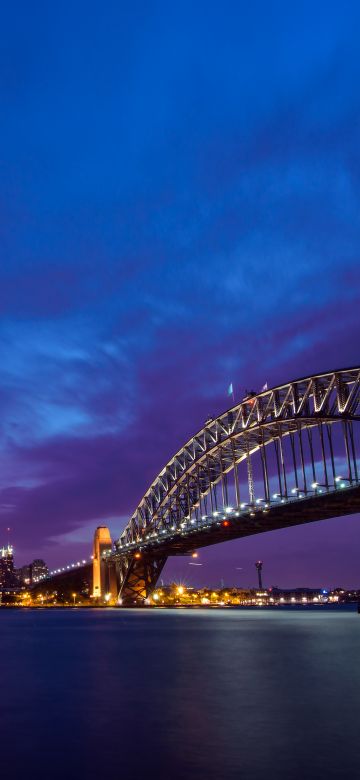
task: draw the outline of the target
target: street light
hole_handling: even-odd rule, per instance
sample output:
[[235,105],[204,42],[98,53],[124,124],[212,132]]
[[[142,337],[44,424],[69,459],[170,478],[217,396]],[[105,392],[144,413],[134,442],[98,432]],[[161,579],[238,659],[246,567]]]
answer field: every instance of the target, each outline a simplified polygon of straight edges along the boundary
[[72,596],[74,601],[74,605],[75,607],[76,599],[77,594],[76,593],[72,593]]

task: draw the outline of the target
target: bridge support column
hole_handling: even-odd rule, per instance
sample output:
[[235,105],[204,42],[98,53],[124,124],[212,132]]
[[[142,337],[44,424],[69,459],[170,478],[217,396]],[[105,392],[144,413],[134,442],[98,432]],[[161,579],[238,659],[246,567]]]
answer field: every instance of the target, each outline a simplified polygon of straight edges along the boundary
[[119,603],[130,606],[133,605],[142,605],[151,594],[155,587],[158,579],[167,559],[167,555],[157,558],[129,556],[121,559],[119,563],[119,580],[120,584],[119,593]]
[[101,526],[96,528],[94,536],[93,551],[93,585],[92,594],[94,598],[99,598],[104,597],[107,592],[111,592],[109,586],[109,570],[103,555],[112,549],[112,542],[109,530],[106,526]]

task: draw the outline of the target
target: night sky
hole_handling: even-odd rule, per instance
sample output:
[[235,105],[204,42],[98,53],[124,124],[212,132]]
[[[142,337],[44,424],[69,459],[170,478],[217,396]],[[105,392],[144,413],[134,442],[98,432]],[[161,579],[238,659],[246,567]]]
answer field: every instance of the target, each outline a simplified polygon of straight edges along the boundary
[[[359,3],[355,2],[133,2],[15,3],[3,7],[1,30],[1,201],[0,332],[1,470],[0,543],[6,540],[9,525],[18,565],[42,555],[53,568],[89,555],[94,526],[107,523],[116,537],[150,483],[173,453],[212,415],[218,414],[228,406],[227,387],[232,380],[238,401],[247,387],[257,389],[325,370],[359,365],[360,125]],[[259,536],[201,551],[202,567],[191,568],[186,559],[168,565],[163,575],[194,583],[255,583],[254,560],[263,557],[265,585],[359,585],[360,518],[349,517]]]

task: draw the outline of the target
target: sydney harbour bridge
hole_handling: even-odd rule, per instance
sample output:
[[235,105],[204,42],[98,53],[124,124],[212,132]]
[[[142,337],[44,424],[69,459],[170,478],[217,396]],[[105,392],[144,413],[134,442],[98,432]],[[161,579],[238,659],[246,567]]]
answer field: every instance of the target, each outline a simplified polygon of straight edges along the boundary
[[257,393],[250,392],[238,403],[217,417],[208,419],[205,424],[166,464],[151,484],[113,547],[106,527],[98,528],[95,537],[93,572],[93,595],[100,598],[106,588],[120,604],[142,604],[151,594],[169,556],[190,555],[199,548],[246,536],[353,513],[360,511],[360,488],[358,463],[360,420],[360,368],[350,368],[306,377]]

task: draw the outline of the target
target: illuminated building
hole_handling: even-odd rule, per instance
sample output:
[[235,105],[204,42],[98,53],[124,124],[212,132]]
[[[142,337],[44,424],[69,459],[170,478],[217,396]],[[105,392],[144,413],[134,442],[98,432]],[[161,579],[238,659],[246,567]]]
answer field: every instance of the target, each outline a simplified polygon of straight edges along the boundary
[[33,584],[39,582],[47,577],[49,573],[48,567],[43,559],[35,559],[32,563],[24,566],[16,570],[16,575],[21,584],[26,585]]
[[14,564],[13,549],[11,545],[8,545],[0,548],[0,588],[13,587],[16,583],[16,577],[14,571]]
[[49,571],[47,566],[44,560],[40,559],[35,559],[30,566],[31,572],[31,582],[34,583],[39,581],[44,578],[48,576]]
[[31,564],[28,564],[23,566],[16,570],[16,575],[18,579],[23,585],[27,585],[31,584],[31,579],[32,575],[31,568]]

